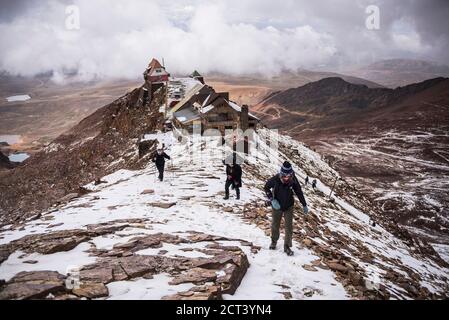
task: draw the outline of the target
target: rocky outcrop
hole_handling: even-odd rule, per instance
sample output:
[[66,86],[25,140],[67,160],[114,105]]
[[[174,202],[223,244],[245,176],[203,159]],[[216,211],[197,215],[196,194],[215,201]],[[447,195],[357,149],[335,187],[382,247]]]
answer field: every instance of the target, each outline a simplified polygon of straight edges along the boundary
[[[405,290],[404,294],[395,298],[432,299],[444,298],[444,296],[432,294],[426,287],[421,284],[421,280],[418,274],[397,261],[372,253],[362,242],[353,240],[340,233],[330,231],[326,225],[326,220],[315,215],[304,215],[298,212],[295,216],[296,223],[301,226],[300,230],[294,230],[294,239],[313,251],[320,258],[307,265],[302,266],[306,271],[315,272],[320,269],[331,270],[336,274],[336,278],[354,299],[389,299],[392,294],[384,284],[371,282],[362,264],[371,264],[386,271],[386,275],[381,282],[388,281]],[[257,225],[269,236],[271,227],[269,218],[271,209],[259,207],[257,203],[245,205],[243,211],[233,213],[240,215],[244,220]],[[349,223],[350,227],[359,232],[363,232],[357,224]],[[402,273],[396,272],[385,266],[394,264]],[[357,257],[358,262],[350,256]],[[318,237],[320,241],[313,240]]]
[[66,290],[64,283],[64,276],[54,271],[38,271],[34,272],[21,272],[3,285],[0,289],[0,300],[13,299],[42,299],[51,294],[60,294],[65,292]]
[[[0,210],[4,212],[0,217],[0,226],[25,220],[38,212],[42,212],[55,204],[60,204],[72,200],[80,194],[79,187],[121,169],[138,169],[147,163],[147,156],[139,155],[138,141],[143,134],[162,128],[163,122],[159,108],[163,100],[163,90],[155,92],[152,102],[146,106],[137,105],[139,89],[135,89],[112,103],[98,110],[82,121],[72,129],[58,137],[42,151],[35,154],[27,162],[25,166],[21,166],[12,172],[5,171],[0,180],[0,192],[2,196],[0,202]],[[7,160],[1,157],[1,163],[7,165]]]
[[[66,230],[26,236],[17,240],[12,241],[8,244],[0,245],[0,263],[6,260],[10,254],[16,251],[22,251],[26,253],[31,253],[36,252],[42,254],[50,254],[58,252],[69,251],[75,248],[81,243],[89,241],[94,237],[115,232],[142,222],[144,221],[140,219],[130,219],[128,220],[117,220],[106,223],[90,225],[86,226],[86,229],[82,229]],[[40,218],[44,220],[48,218],[48,215]]]
[[[54,271],[30,272],[22,272],[0,286],[0,299],[39,299],[48,297],[52,299],[78,299],[82,298],[93,299],[107,297],[109,293],[107,285],[113,282],[143,278],[150,279],[155,275],[162,273],[171,275],[170,285],[191,283],[193,287],[186,292],[181,292],[163,299],[221,299],[221,294],[233,294],[240,284],[249,266],[248,259],[240,247],[222,245],[216,241],[239,241],[241,240],[195,232],[189,232],[186,236],[182,236],[161,233],[137,236],[124,243],[115,244],[112,250],[97,249],[93,244],[88,251],[91,256],[97,257],[96,262],[81,267],[75,275],[63,276]],[[27,236],[0,247],[4,260],[13,252],[19,250],[30,253],[35,252],[46,254],[71,250],[81,243],[102,235],[113,234],[128,227],[145,227],[145,221],[138,219],[118,220],[101,224],[90,225],[83,229],[67,230]],[[161,248],[164,244],[181,245],[183,251],[197,251],[208,256],[197,258],[175,255],[169,256],[167,251],[161,251],[155,255],[138,254],[140,250]],[[198,244],[204,242],[204,249],[188,246]],[[242,241],[242,246],[252,246],[252,243]]]

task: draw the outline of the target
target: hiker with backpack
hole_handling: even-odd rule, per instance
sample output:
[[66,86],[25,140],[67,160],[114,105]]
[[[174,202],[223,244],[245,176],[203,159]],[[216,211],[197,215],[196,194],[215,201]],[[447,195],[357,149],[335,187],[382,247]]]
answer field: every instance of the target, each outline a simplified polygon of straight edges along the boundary
[[293,211],[294,201],[293,192],[294,192],[303,206],[304,214],[308,214],[308,207],[301,188],[290,163],[286,161],[282,166],[279,173],[268,180],[265,185],[264,190],[269,200],[267,202],[267,206],[271,205],[273,210],[272,214],[271,237],[272,241],[269,250],[275,250],[280,234],[279,230],[282,216],[284,216],[285,231],[284,244],[284,251],[288,256],[292,256],[294,254],[291,249],[292,245],[293,223]]
[[223,164],[227,165],[226,166],[226,174],[227,176],[225,186],[225,195],[224,200],[228,200],[229,198],[229,189],[232,185],[233,190],[234,188],[236,192],[236,199],[239,200],[240,198],[240,189],[242,185],[242,179],[241,181],[242,174],[242,170],[241,166],[237,163],[235,159],[233,159],[231,163],[226,163],[223,159]]
[[317,181],[315,178],[312,182],[312,187],[315,191],[315,189],[317,185]]
[[162,148],[158,148],[157,152],[156,153],[153,157],[152,160],[156,165],[157,169],[159,173],[158,179],[162,182],[164,177],[165,161],[165,159],[171,160],[170,156],[167,155]]

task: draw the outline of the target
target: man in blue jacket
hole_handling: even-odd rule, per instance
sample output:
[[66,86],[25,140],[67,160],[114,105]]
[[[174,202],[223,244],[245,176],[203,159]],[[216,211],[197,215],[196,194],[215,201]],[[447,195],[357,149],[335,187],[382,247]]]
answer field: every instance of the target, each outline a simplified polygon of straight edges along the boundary
[[264,189],[266,194],[273,209],[272,217],[271,234],[272,241],[270,246],[270,250],[274,250],[280,235],[279,231],[282,215],[284,215],[285,232],[284,245],[284,251],[287,255],[292,256],[293,252],[291,249],[292,245],[293,223],[293,211],[294,201],[293,192],[294,192],[303,206],[304,213],[307,214],[309,210],[300,185],[295,175],[292,167],[290,163],[286,161],[282,166],[280,172],[266,182]]

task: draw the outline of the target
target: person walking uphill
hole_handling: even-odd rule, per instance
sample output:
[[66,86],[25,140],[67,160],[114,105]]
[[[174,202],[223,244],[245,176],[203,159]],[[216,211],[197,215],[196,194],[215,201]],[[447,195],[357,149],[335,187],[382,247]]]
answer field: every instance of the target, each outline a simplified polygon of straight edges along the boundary
[[159,173],[159,175],[158,177],[160,181],[163,181],[164,175],[165,159],[166,159],[170,160],[171,158],[162,150],[164,149],[158,149],[152,160],[155,163]]
[[294,201],[293,192],[294,192],[303,206],[304,213],[308,214],[308,207],[299,183],[295,175],[292,167],[290,163],[285,161],[281,168],[280,173],[269,179],[266,183],[264,189],[269,200],[268,205],[271,204],[273,211],[272,215],[271,236],[272,241],[270,247],[271,250],[276,249],[276,245],[280,235],[279,231],[282,215],[284,216],[285,231],[284,244],[284,251],[287,255],[292,256],[293,252],[291,249],[292,245],[293,223],[293,211]]
[[240,198],[240,188],[242,185],[242,179],[241,181],[242,174],[242,170],[241,166],[234,161],[230,164],[226,164],[224,160],[223,162],[226,166],[226,173],[227,177],[225,185],[225,195],[224,200],[228,200],[229,198],[229,188],[231,185],[236,192],[236,199],[239,200]]

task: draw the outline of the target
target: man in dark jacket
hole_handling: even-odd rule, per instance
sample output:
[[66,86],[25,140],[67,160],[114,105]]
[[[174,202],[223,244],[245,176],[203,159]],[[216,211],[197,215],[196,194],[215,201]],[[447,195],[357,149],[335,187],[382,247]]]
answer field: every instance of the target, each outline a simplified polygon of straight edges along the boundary
[[225,195],[224,200],[228,200],[229,198],[229,187],[232,186],[236,191],[236,199],[239,200],[240,198],[240,188],[242,185],[242,179],[241,181],[242,173],[242,169],[240,165],[234,160],[231,164],[226,164],[224,160],[223,162],[226,166],[226,173],[227,177],[225,185]]
[[160,181],[163,181],[164,174],[165,160],[166,159],[172,159],[162,150],[164,149],[158,149],[152,160],[155,163],[159,173],[159,175],[158,177]]
[[270,250],[274,250],[280,235],[279,231],[282,215],[284,215],[285,232],[284,247],[284,252],[289,256],[293,255],[293,251],[290,249],[292,246],[293,220],[293,211],[294,201],[293,192],[294,192],[303,206],[304,213],[308,214],[308,208],[299,183],[295,175],[290,163],[286,161],[282,166],[279,174],[276,175],[267,181],[264,188],[265,192],[273,209],[272,218],[271,234],[272,242],[270,246]]

